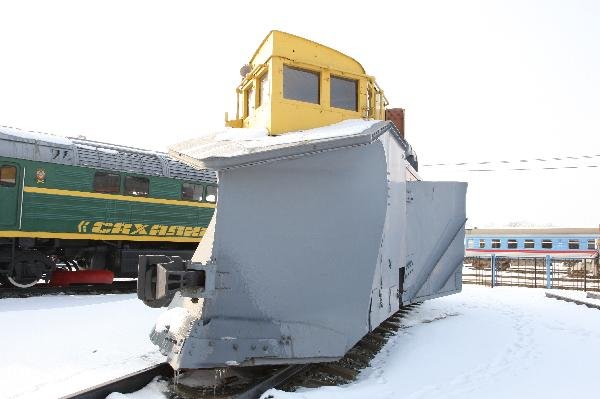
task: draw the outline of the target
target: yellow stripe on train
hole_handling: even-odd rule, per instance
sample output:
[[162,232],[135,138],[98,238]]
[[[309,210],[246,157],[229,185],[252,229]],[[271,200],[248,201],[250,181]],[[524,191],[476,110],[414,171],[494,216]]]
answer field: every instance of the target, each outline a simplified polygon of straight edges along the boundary
[[138,197],[115,194],[94,193],[89,192],[70,190],[45,188],[39,187],[25,186],[23,191],[29,193],[77,197],[94,198],[110,200],[151,203],[159,204],[210,208],[215,208],[215,204],[211,203],[177,200],[155,198],[143,197]]
[[84,233],[63,233],[53,232],[31,231],[0,231],[0,237],[5,238],[42,238],[63,239],[67,239],[108,240],[144,241],[177,242],[200,242],[202,236],[196,237],[160,236],[140,235],[106,234]]
[[206,228],[202,227],[169,225],[133,223],[121,222],[107,222],[101,221],[93,222],[82,220],[77,227],[78,233],[86,233],[112,235],[139,236],[179,237],[194,237],[199,238],[203,236]]

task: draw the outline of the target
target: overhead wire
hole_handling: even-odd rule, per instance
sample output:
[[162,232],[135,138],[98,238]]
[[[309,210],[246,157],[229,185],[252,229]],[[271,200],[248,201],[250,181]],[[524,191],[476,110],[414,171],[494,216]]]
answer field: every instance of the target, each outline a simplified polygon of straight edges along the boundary
[[[600,154],[594,154],[590,155],[564,156],[540,157],[527,159],[505,160],[491,160],[472,162],[455,162],[420,164],[419,167],[430,168],[437,168],[441,167],[445,168],[460,169],[469,172],[485,172],[508,171],[554,170],[567,169],[577,169],[600,168],[599,164],[579,164],[582,162],[591,161],[596,162],[596,158],[600,158]],[[569,162],[569,165],[559,164],[563,162]]]

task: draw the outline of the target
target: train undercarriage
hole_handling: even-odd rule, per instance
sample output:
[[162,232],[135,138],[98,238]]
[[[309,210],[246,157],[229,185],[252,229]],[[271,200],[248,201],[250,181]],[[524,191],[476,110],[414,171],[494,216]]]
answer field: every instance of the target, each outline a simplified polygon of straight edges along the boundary
[[77,240],[46,238],[0,238],[0,285],[25,289],[35,285],[41,280],[50,282],[55,271],[108,270],[112,272],[115,277],[137,277],[138,256],[158,253],[169,256],[180,256],[186,259],[190,259],[197,244],[192,243],[121,241]]

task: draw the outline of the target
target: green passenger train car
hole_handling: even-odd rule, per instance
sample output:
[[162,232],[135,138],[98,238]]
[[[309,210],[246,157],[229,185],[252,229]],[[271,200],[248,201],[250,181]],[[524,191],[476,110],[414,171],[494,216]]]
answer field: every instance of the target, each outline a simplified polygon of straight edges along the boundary
[[56,268],[79,269],[110,269],[118,277],[132,277],[137,275],[138,255],[152,253],[178,255],[189,258],[203,235],[214,211],[217,195],[216,175],[212,172],[193,169],[165,154],[81,139],[67,138],[0,127],[0,282],[19,287],[33,286],[39,279],[48,279]]

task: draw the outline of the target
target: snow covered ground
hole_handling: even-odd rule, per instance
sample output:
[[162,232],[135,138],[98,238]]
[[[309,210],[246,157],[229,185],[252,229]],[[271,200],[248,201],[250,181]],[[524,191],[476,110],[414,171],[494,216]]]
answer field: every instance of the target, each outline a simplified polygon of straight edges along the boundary
[[368,368],[362,372],[358,381],[347,386],[302,390],[293,394],[271,390],[262,396],[279,399],[290,398],[401,398],[406,399],[429,398],[564,398],[576,394],[586,397],[597,397],[597,361],[600,357],[600,310],[546,298],[543,289],[501,287],[491,288],[467,285],[460,294],[426,302],[403,321],[406,327],[390,340]]
[[[303,389],[293,394],[272,390],[262,396],[279,399],[365,398],[532,398],[562,398],[575,394],[597,397],[597,361],[600,357],[600,310],[546,298],[542,289],[502,287],[491,288],[467,285],[461,294],[425,302],[403,320],[404,328],[390,340],[356,382],[345,386]],[[57,397],[147,366],[163,359],[149,342],[147,335],[160,311],[144,307],[133,295],[71,296],[0,300],[0,359],[0,397],[14,398]],[[111,398],[129,397],[138,398],[161,397],[162,385],[153,383],[143,391],[130,395],[113,394]]]
[[552,290],[546,290],[548,293],[564,297],[590,305],[590,307],[600,307],[600,299],[595,299],[600,293],[596,292],[593,292],[594,297],[588,297],[586,292],[582,291],[568,290],[550,289]]
[[122,295],[49,296],[28,298],[0,299],[0,398],[57,398],[163,361],[164,357],[159,354],[156,347],[150,343],[148,335],[157,317],[163,311],[147,307],[133,294]]

